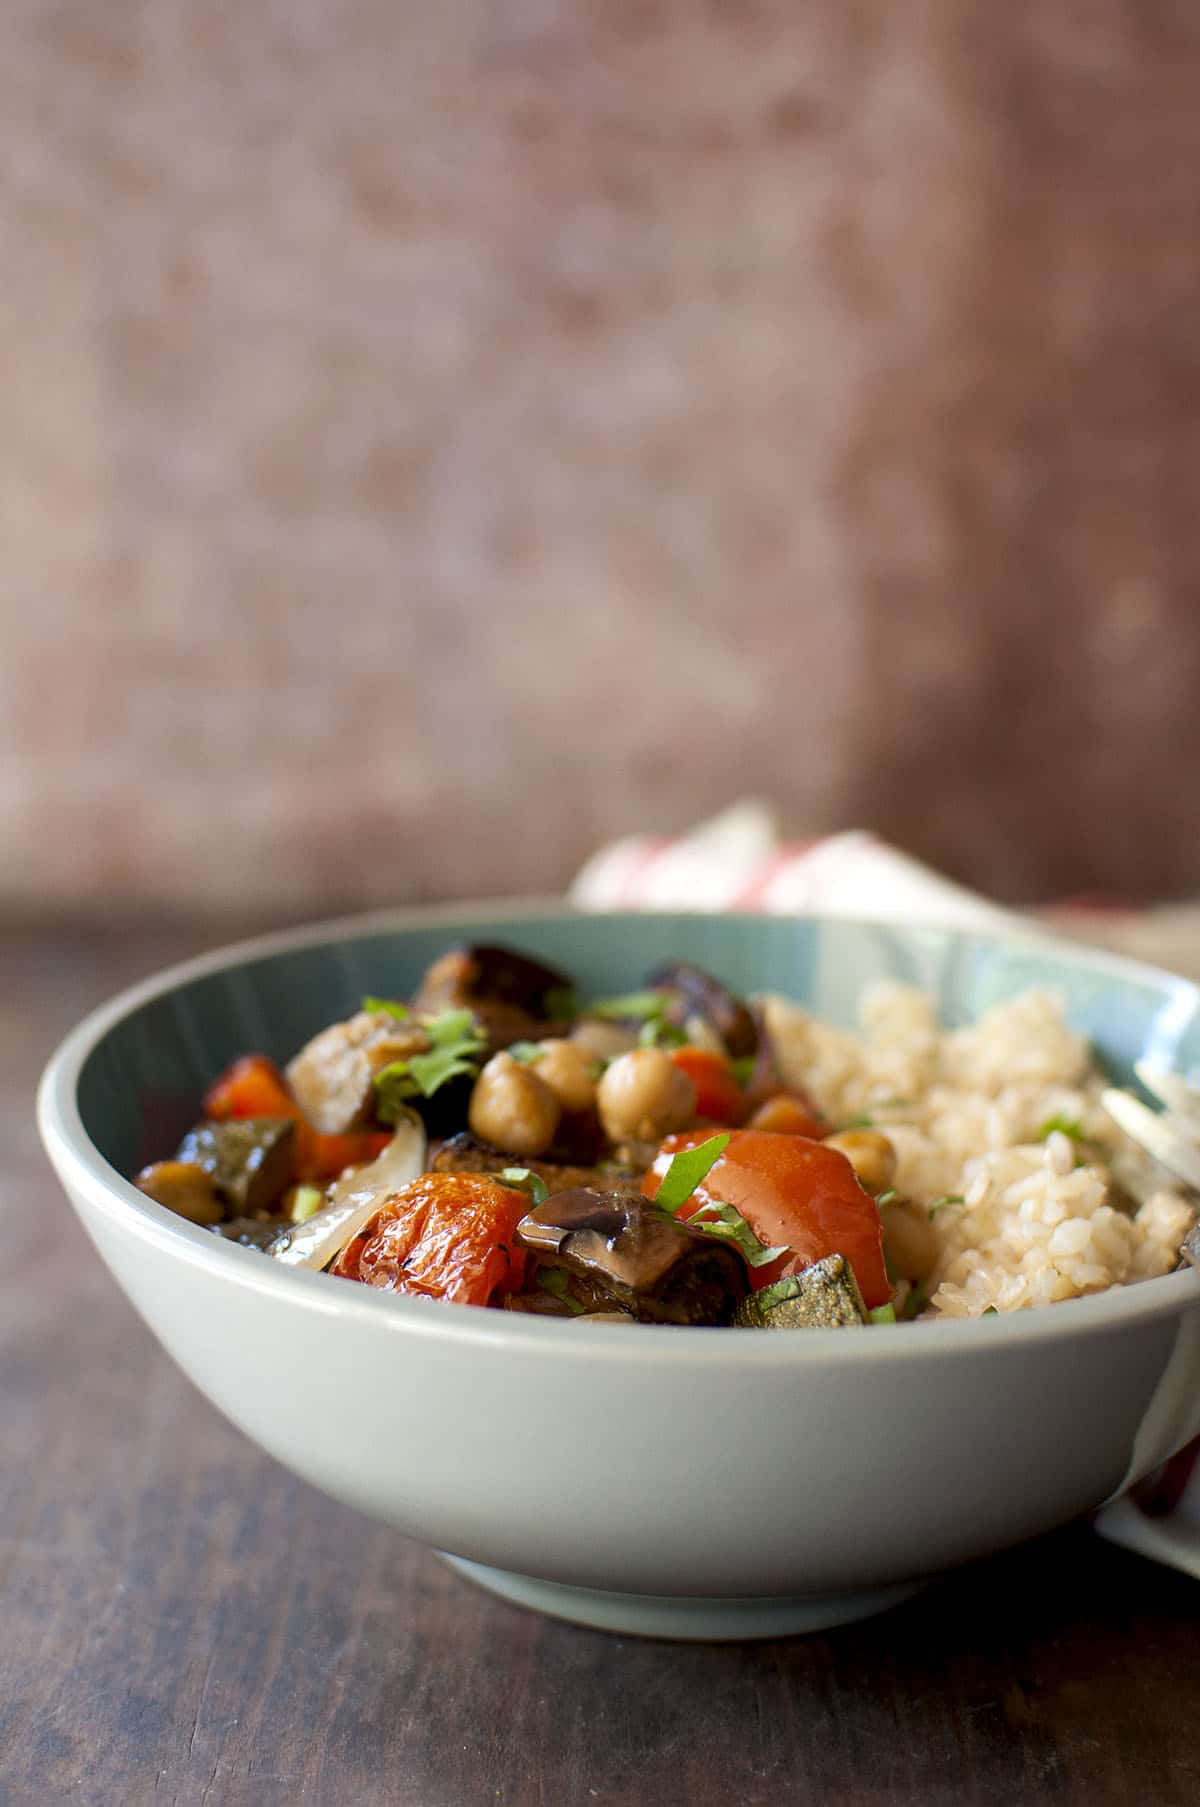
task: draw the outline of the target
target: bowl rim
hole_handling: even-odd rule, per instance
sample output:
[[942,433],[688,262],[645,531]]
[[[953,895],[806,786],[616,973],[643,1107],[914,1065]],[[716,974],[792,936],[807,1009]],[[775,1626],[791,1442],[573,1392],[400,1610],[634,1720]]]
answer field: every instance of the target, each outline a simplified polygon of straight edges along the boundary
[[[212,949],[153,973],[102,1002],[62,1039],[43,1069],[36,1096],[40,1138],[61,1181],[120,1233],[243,1290],[292,1302],[319,1315],[379,1324],[381,1334],[409,1334],[430,1342],[549,1353],[557,1359],[624,1361],[652,1338],[656,1368],[670,1357],[677,1363],[759,1368],[928,1360],[1105,1331],[1159,1317],[1166,1319],[1200,1303],[1200,1270],[1186,1269],[1033,1310],[998,1314],[984,1329],[975,1318],[933,1319],[897,1326],[895,1336],[846,1337],[837,1330],[814,1330],[800,1339],[743,1331],[713,1336],[709,1327],[586,1324],[400,1296],[364,1286],[333,1286],[330,1276],[300,1268],[285,1268],[174,1216],[145,1196],[101,1154],[84,1127],[78,1105],[78,1084],[83,1065],[108,1034],[145,1005],[203,977],[257,960],[354,937],[439,927],[466,931],[481,919],[513,925],[571,918],[675,921],[697,912],[580,909],[563,898],[506,898],[350,913],[260,934]],[[1200,985],[1156,966],[1020,924],[1008,932],[854,914],[803,912],[797,920],[949,937],[962,943],[1051,953],[1066,964],[1200,998]],[[720,917],[754,925],[785,920],[750,912],[719,912]]]

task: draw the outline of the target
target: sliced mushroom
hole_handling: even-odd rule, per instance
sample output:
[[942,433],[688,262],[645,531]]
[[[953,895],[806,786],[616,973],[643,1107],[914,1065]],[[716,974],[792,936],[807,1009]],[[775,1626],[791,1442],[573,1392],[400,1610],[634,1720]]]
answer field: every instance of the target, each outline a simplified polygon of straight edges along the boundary
[[535,1208],[521,1222],[516,1233],[524,1245],[563,1268],[590,1281],[605,1298],[605,1309],[624,1308],[641,1321],[686,1324],[726,1324],[748,1289],[747,1269],[739,1252],[716,1239],[675,1220],[646,1201],[590,1188],[577,1188],[556,1195]]
[[692,1017],[699,1017],[718,1033],[729,1055],[737,1059],[752,1056],[758,1051],[759,1036],[753,1015],[747,1003],[706,970],[691,962],[668,962],[648,974],[647,985],[674,993],[674,1000],[667,1012],[668,1019],[683,1029]]
[[295,1121],[284,1118],[249,1118],[199,1124],[186,1135],[177,1152],[176,1160],[203,1168],[233,1216],[249,1217],[271,1212],[292,1181]]
[[449,1009],[470,1008],[488,1038],[489,1052],[494,1052],[519,1039],[538,1039],[553,1032],[566,1013],[573,987],[569,978],[558,970],[513,949],[495,944],[477,944],[448,950],[426,972],[413,1001],[413,1010],[425,1014],[436,1014]]

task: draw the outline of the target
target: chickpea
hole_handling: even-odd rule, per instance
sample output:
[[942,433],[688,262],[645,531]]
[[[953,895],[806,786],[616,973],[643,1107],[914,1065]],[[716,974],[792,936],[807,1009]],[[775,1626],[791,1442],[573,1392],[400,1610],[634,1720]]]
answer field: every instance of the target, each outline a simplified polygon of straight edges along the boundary
[[896,1200],[884,1206],[882,1212],[884,1252],[890,1267],[899,1275],[915,1284],[924,1282],[934,1269],[939,1255],[939,1240],[924,1208],[906,1200]]
[[849,1160],[862,1185],[874,1195],[889,1189],[894,1182],[897,1166],[897,1157],[893,1143],[881,1132],[870,1129],[855,1129],[840,1132],[825,1138],[825,1146],[839,1150]]
[[696,1115],[696,1093],[694,1085],[663,1049],[649,1047],[634,1049],[615,1058],[598,1083],[597,1102],[602,1125],[609,1138],[616,1143],[628,1141],[657,1142],[669,1134],[690,1125]]
[[533,1067],[535,1074],[555,1095],[564,1111],[582,1112],[591,1108],[596,1098],[596,1082],[593,1076],[591,1059],[577,1043],[563,1039],[549,1039],[539,1044],[541,1052]]
[[210,1227],[224,1221],[225,1211],[217,1195],[212,1178],[202,1167],[190,1162],[167,1160],[145,1167],[137,1176],[135,1183],[141,1191],[175,1214],[196,1225]]
[[521,1063],[506,1052],[497,1053],[488,1061],[473,1086],[467,1120],[474,1135],[500,1149],[520,1156],[531,1157],[544,1153],[554,1139],[561,1113],[558,1097],[530,1066]]

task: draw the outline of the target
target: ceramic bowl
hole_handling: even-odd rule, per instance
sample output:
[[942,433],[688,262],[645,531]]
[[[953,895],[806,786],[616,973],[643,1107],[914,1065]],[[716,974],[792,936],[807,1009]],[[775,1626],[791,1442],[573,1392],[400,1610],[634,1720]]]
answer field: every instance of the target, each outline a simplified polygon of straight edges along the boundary
[[852,1023],[863,984],[888,975],[929,987],[952,1023],[1033,984],[1054,986],[1111,1071],[1123,1080],[1142,1053],[1187,1069],[1200,1063],[1200,995],[1190,983],[1123,960],[1058,944],[825,919],[581,914],[531,908],[394,914],[277,935],[196,960],[137,987],[89,1017],[63,1044],[44,1073],[38,1106],[45,1147],[86,1229],[130,1301],[200,1390],[265,1450],[320,1489],[434,1547],[497,1593],[562,1616],[615,1630],[684,1637],[771,1635],[831,1625],[887,1607],[946,1569],[1029,1538],[1099,1506],[1200,1432],[1200,1275],[1190,1270],[1035,1312],[885,1329],[780,1333],[562,1322],[398,1297],[310,1272],[288,1270],[168,1215],[123,1176],[171,1148],[206,1083],[238,1052],[259,1048],[283,1060],[321,1025],[352,1010],[361,994],[404,995],[428,961],[456,939],[505,940],[566,968],[593,994],[626,990],[668,955],[699,961],[742,990],[779,989],[834,1020]]

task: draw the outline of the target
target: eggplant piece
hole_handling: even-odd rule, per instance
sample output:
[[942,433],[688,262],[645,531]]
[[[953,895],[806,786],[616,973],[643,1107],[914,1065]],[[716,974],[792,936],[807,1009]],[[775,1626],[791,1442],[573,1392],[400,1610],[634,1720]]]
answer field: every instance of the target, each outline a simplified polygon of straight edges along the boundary
[[647,986],[674,994],[666,1013],[667,1020],[682,1030],[691,1018],[698,1017],[718,1033],[730,1057],[741,1059],[754,1056],[759,1048],[759,1032],[749,1005],[706,970],[689,962],[666,962],[647,976]]
[[776,1329],[827,1328],[867,1324],[868,1314],[850,1264],[839,1254],[834,1254],[757,1292],[749,1294],[735,1310],[732,1322],[737,1327]]
[[252,1218],[238,1217],[212,1226],[212,1233],[222,1239],[265,1252],[280,1233],[280,1220],[273,1218]]
[[252,1217],[272,1212],[292,1179],[295,1122],[287,1118],[248,1118],[198,1124],[186,1135],[176,1155],[177,1161],[193,1163],[210,1176],[218,1194],[234,1216]]
[[598,1309],[625,1309],[640,1321],[688,1325],[727,1324],[749,1288],[748,1269],[739,1251],[679,1221],[644,1200],[582,1186],[555,1195],[528,1213],[517,1227],[517,1238],[546,1261],[590,1282],[596,1290]]
[[631,1197],[641,1197],[641,1179],[646,1167],[583,1166],[540,1158],[520,1159],[479,1140],[468,1132],[462,1132],[441,1143],[429,1164],[429,1171],[441,1173],[466,1172],[493,1174],[515,1166],[523,1166],[541,1178],[552,1195],[580,1188],[592,1188]]
[[488,1039],[488,1053],[494,1053],[520,1039],[537,1040],[561,1030],[563,1019],[572,1015],[573,982],[564,973],[517,951],[497,944],[476,944],[449,949],[426,972],[411,1005],[415,1012],[432,1016],[451,1009],[470,1009]]

